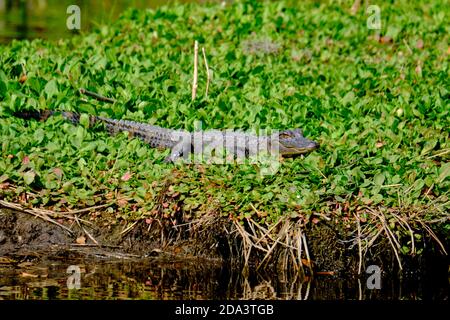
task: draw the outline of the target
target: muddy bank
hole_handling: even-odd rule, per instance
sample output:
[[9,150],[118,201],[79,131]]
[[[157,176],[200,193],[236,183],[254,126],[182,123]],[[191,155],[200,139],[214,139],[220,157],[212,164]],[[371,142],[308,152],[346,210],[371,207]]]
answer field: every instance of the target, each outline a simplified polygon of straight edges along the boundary
[[[155,233],[138,226],[126,235],[122,237],[120,225],[114,228],[106,227],[107,220],[99,220],[94,223],[80,225],[73,221],[60,220],[58,225],[26,213],[7,209],[0,209],[0,256],[29,254],[33,253],[40,256],[65,254],[74,256],[87,255],[109,258],[136,258],[153,256],[174,257],[182,254],[176,245],[165,245],[163,251],[160,237],[156,237]],[[189,248],[185,245],[183,254],[188,255]]]
[[[48,256],[71,257],[89,256],[107,259],[148,259],[174,262],[203,259],[209,263],[226,264],[241,267],[246,263],[252,269],[295,270],[293,251],[281,245],[270,251],[258,250],[259,243],[255,241],[250,249],[245,234],[240,233],[238,227],[227,219],[220,217],[209,217],[207,221],[176,226],[170,226],[141,220],[130,227],[119,224],[111,226],[106,218],[82,223],[68,219],[61,219],[51,222],[24,212],[0,208],[0,257],[27,257],[27,259],[41,259]],[[353,273],[357,273],[359,268],[365,270],[366,266],[373,264],[382,266],[385,271],[396,272],[400,268],[387,240],[381,239],[378,244],[367,251],[361,260],[357,244],[347,239],[342,239],[339,232],[329,225],[323,223],[304,230],[303,239],[307,239],[303,247],[305,252],[301,253],[302,269],[305,273],[320,272],[328,272],[332,275]],[[410,270],[425,269],[437,263],[444,268],[448,265],[448,258],[439,252],[435,245],[430,240],[428,252],[416,257],[402,256],[403,269]],[[259,238],[263,250],[268,245],[263,238]]]

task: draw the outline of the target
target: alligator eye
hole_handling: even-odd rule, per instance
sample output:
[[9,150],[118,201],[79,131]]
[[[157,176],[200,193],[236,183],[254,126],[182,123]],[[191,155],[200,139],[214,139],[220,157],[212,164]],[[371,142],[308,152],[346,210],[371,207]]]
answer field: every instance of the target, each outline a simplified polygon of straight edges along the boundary
[[287,139],[291,137],[291,135],[286,133],[280,133],[279,136],[280,139]]

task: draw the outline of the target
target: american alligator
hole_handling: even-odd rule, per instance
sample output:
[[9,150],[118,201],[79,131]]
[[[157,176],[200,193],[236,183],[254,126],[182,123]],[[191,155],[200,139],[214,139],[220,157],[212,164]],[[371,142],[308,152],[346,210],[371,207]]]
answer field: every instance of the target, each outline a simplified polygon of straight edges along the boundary
[[[169,162],[174,162],[181,157],[188,160],[190,154],[201,155],[210,155],[214,152],[225,150],[228,155],[232,155],[235,160],[257,155],[261,152],[267,152],[273,155],[294,156],[310,152],[319,147],[318,143],[304,137],[300,129],[285,130],[266,135],[258,135],[244,132],[227,130],[211,130],[191,132],[164,128],[158,126],[126,120],[119,120],[107,118],[100,116],[90,116],[90,125],[99,122],[103,123],[111,134],[126,131],[131,136],[138,137],[154,148],[171,149],[171,153],[164,161]],[[58,114],[75,124],[79,123],[80,115],[73,112],[44,110],[46,111],[20,112],[16,113],[17,116],[27,119],[31,118],[43,120],[54,114]]]

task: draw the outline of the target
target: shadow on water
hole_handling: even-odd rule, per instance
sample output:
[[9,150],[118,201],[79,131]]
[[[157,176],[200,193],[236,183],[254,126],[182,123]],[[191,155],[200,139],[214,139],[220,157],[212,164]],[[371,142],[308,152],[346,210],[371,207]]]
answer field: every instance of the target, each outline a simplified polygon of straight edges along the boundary
[[380,299],[387,300],[447,300],[449,288],[447,274],[437,275],[419,275],[390,278],[382,276],[380,289],[369,289],[367,285],[368,279],[365,275],[360,278],[346,278],[330,276],[302,277],[295,276],[288,279],[283,275],[272,273],[252,273],[245,278],[240,271],[220,265],[210,265],[202,263],[173,263],[150,261],[112,261],[78,259],[70,260],[57,259],[36,263],[26,261],[15,265],[0,261],[0,299],[158,299],[167,300],[190,299],[221,299],[316,300]]
[[[141,9],[158,7],[169,2],[168,0],[100,0],[96,1],[86,0],[0,0],[0,43],[7,43],[14,39],[18,40],[39,38],[49,39],[53,40],[70,37],[74,33],[66,27],[66,22],[71,13],[67,13],[68,7],[72,5],[79,5],[81,16],[81,27],[80,31],[87,32],[97,25],[104,24],[108,24],[115,19],[125,10],[130,7]],[[194,2],[188,0],[178,2]]]

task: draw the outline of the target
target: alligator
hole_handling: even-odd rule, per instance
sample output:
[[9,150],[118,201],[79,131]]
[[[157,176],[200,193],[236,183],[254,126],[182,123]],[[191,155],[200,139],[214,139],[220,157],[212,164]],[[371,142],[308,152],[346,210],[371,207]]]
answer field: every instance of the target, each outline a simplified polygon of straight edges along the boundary
[[[216,151],[222,152],[223,150],[234,159],[240,159],[258,155],[262,151],[277,156],[290,157],[308,153],[319,147],[318,143],[304,137],[301,129],[284,130],[264,135],[228,130],[210,130],[189,132],[189,131],[164,128],[159,126],[125,120],[118,120],[99,116],[89,115],[90,125],[99,122],[104,124],[110,133],[127,132],[131,136],[139,138],[154,148],[165,149],[172,149],[164,162],[174,162],[182,157],[187,161],[191,154],[200,155],[210,155]],[[64,111],[42,110],[44,111],[27,111],[14,113],[16,116],[27,119],[34,119],[45,120],[50,116],[59,114],[64,118],[77,125],[80,120],[80,114],[74,112]]]

